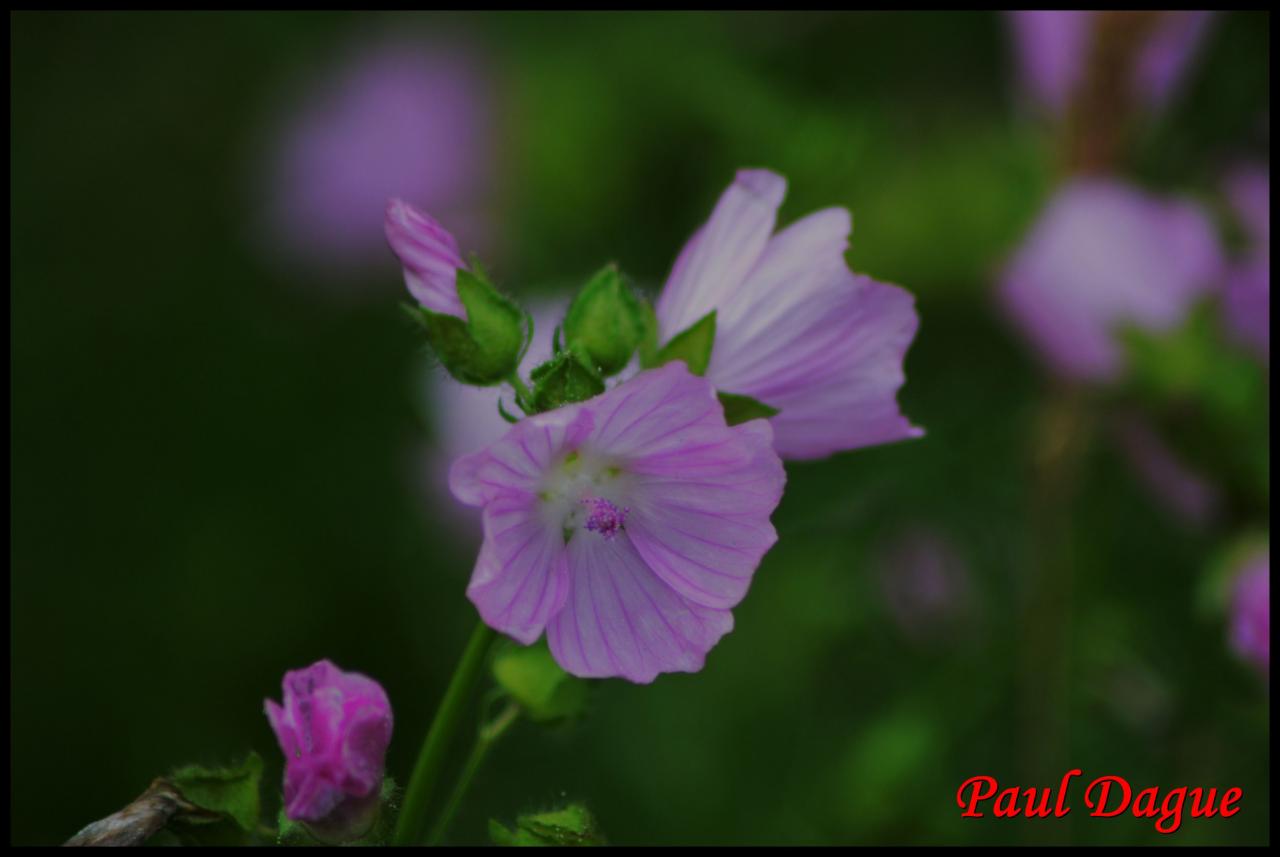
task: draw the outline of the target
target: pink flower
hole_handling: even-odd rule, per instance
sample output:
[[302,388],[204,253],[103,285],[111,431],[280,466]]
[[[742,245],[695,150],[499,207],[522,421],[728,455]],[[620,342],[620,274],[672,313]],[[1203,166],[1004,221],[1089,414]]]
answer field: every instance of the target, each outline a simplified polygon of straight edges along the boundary
[[781,411],[771,419],[776,451],[785,458],[819,458],[838,451],[923,435],[899,411],[895,396],[904,381],[902,362],[918,326],[913,297],[903,289],[851,273],[843,260],[852,223],[848,212],[838,207],[817,211],[773,235],[777,211],[786,191],[785,178],[765,170],[743,170],[722,196],[708,221],[682,249],[655,308],[664,341],[716,310],[716,336],[706,376],[720,391],[751,397]]
[[[1076,10],[1021,10],[1009,13],[1022,74],[1029,90],[1052,110],[1059,113],[1064,111],[1084,79],[1098,12]],[[1176,89],[1201,41],[1213,13],[1205,11],[1166,11],[1157,13],[1159,17],[1139,49],[1132,68],[1129,84],[1132,94],[1148,107],[1157,108],[1165,103]]]
[[1113,179],[1077,179],[1059,188],[1004,271],[998,294],[1011,317],[1059,374],[1080,380],[1111,381],[1123,373],[1123,351],[1115,336],[1124,325],[1165,332],[1180,324],[1196,299],[1210,291],[1222,267],[1221,253],[1212,224],[1198,206],[1186,200],[1162,200]]
[[1235,580],[1231,605],[1231,624],[1230,637],[1232,646],[1238,655],[1253,664],[1265,674],[1269,675],[1269,547],[1252,554],[1243,565]]
[[1236,217],[1243,229],[1249,242],[1243,259],[1234,260],[1227,275],[1223,296],[1225,320],[1233,336],[1256,353],[1263,362],[1269,363],[1269,192],[1269,167],[1255,164],[1237,168],[1226,180],[1227,195]]
[[641,374],[592,399],[522,420],[487,449],[458,459],[451,472],[451,488],[460,502],[483,508],[484,540],[467,592],[486,623],[528,645],[545,631],[554,657],[569,673],[586,677],[620,676],[646,684],[662,672],[700,670],[707,652],[733,627],[731,609],[744,597],[759,562],[777,538],[768,518],[780,500],[786,475],[771,446],[772,431],[762,419],[728,427],[712,386],[678,361]]
[[458,296],[456,284],[457,270],[467,268],[453,236],[431,217],[398,198],[390,200],[387,206],[384,227],[388,242],[402,264],[407,287],[418,303],[431,311],[466,318],[465,310]]
[[266,699],[264,708],[286,759],[284,798],[286,815],[291,819],[311,823],[314,832],[328,833],[342,839],[356,838],[366,832],[374,818],[383,778],[385,754],[391,737],[393,721],[390,703],[379,683],[359,673],[344,672],[326,659],[305,668],[287,672],[283,681],[283,706]]

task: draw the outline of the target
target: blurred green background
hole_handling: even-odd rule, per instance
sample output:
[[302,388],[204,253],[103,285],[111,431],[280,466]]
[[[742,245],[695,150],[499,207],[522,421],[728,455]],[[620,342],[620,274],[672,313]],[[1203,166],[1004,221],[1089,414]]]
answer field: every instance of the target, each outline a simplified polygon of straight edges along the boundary
[[[1021,108],[1006,21],[989,14],[418,14],[11,14],[11,561],[11,841],[55,844],[136,797],[153,777],[180,763],[229,761],[252,747],[265,756],[273,790],[282,767],[261,701],[279,695],[282,672],[324,657],[382,681],[396,710],[389,769],[402,783],[476,615],[463,593],[477,543],[424,496],[423,442],[421,343],[400,316],[400,275],[390,254],[337,289],[267,259],[256,231],[256,161],[281,88],[370,30],[460,33],[483,54],[494,88],[496,159],[487,205],[494,279],[520,298],[578,281],[612,258],[645,287],[658,287],[680,247],[740,166],[767,166],[789,177],[783,222],[826,204],[854,212],[851,266],[912,290],[922,320],[900,401],[926,438],[789,467],[788,493],[774,519],[781,537],[701,674],[664,676],[651,686],[596,682],[585,719],[550,731],[523,722],[494,750],[455,824],[454,842],[484,843],[487,820],[583,799],[613,843],[1268,842],[1268,688],[1227,650],[1224,619],[1196,598],[1226,531],[1188,528],[1169,517],[1107,443],[1088,444],[1073,472],[1075,491],[1048,537],[1068,553],[1038,564],[1034,440],[1052,388],[1039,363],[993,308],[992,278],[1045,199],[1055,174],[1046,130]],[[1176,105],[1143,134],[1132,168],[1157,187],[1207,189],[1226,156],[1267,155],[1255,129],[1269,107],[1269,17],[1235,12],[1218,19]],[[1148,820],[1084,818],[1029,823],[959,818],[955,788],[976,773],[1026,787],[1054,784],[1071,766],[1145,785],[1243,787],[1242,813],[1158,836]],[[888,605],[877,564],[900,536],[923,529],[946,540],[965,569],[963,605],[927,635],[909,633]]]

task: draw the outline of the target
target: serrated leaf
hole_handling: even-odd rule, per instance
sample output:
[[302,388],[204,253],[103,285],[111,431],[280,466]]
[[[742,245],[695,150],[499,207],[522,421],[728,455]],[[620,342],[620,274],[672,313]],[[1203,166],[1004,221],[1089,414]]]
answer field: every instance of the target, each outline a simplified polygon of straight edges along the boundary
[[243,831],[252,832],[257,828],[260,812],[260,782],[264,763],[256,752],[250,752],[243,762],[236,766],[217,768],[189,765],[174,771],[168,778],[188,802],[202,809],[230,817]]
[[709,364],[714,343],[716,324],[716,311],[713,310],[688,328],[674,336],[658,353],[654,365],[659,366],[677,359],[684,360],[692,374],[703,375]]
[[754,419],[771,417],[777,415],[780,411],[751,397],[735,394],[721,392],[717,394],[724,409],[726,423],[731,427]]
[[579,346],[602,376],[608,377],[622,370],[627,364],[645,332],[641,302],[623,281],[616,267],[610,264],[594,275],[575,297],[566,314],[563,329],[565,339],[570,347]]
[[511,644],[501,649],[495,656],[492,668],[495,680],[522,708],[529,718],[538,722],[546,722],[579,715],[585,705],[588,691],[586,683],[568,674],[555,662],[544,640],[527,647]]
[[495,844],[518,846],[587,846],[604,845],[606,842],[590,812],[580,804],[571,804],[563,808],[541,813],[523,815],[518,818],[515,830],[510,830],[495,820],[489,822],[490,837]]

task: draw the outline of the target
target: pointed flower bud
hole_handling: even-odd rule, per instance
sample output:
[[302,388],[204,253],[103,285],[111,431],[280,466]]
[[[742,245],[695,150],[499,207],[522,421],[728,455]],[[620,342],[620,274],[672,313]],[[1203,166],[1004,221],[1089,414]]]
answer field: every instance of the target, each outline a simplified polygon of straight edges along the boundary
[[580,347],[603,377],[611,376],[625,368],[645,332],[643,309],[640,301],[622,279],[616,267],[611,264],[599,271],[582,289],[572,303],[565,317],[564,328],[565,339],[570,347]]
[[420,305],[429,310],[465,319],[465,310],[458,296],[456,278],[458,270],[466,267],[453,236],[435,220],[402,200],[392,199],[388,204],[385,221],[385,231],[390,246],[403,265],[405,281],[410,292]]
[[346,673],[326,659],[304,669],[287,672],[283,681],[283,706],[267,699],[264,709],[286,758],[284,785],[285,816],[303,823],[319,840],[332,843],[349,842],[366,834],[376,821],[387,750],[394,720],[387,695],[377,682],[359,673]]
[[479,270],[468,270],[452,235],[430,217],[397,198],[388,204],[385,226],[388,241],[403,265],[406,286],[421,306],[412,313],[422,323],[433,350],[450,374],[460,382],[481,386],[497,384],[515,372],[526,343],[527,319],[520,307],[497,291]]

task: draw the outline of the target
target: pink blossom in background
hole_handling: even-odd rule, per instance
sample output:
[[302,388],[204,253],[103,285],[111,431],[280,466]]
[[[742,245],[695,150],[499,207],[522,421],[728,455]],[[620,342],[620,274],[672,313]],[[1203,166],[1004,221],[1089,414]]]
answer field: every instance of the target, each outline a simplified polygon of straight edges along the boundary
[[1124,370],[1123,350],[1115,334],[1126,324],[1153,331],[1168,331],[1181,323],[1196,300],[1211,291],[1224,267],[1215,228],[1199,206],[1187,200],[1156,197],[1115,179],[1077,179],[1060,186],[1001,275],[998,295],[1007,313],[1057,374],[1072,379],[1101,382],[1116,380]]
[[952,541],[927,527],[916,527],[894,538],[879,551],[873,560],[882,593],[890,613],[906,635],[920,641],[945,637],[969,608],[971,599],[971,583],[967,565]]
[[[1097,12],[1074,10],[1021,10],[1008,13],[1017,57],[1025,87],[1054,114],[1064,112],[1085,76]],[[1208,11],[1163,11],[1133,64],[1131,85],[1133,95],[1148,108],[1159,108],[1168,101],[1185,75],[1213,15]]]
[[708,222],[693,235],[679,255],[655,307],[664,342],[715,310],[717,314],[715,340],[706,377],[722,392],[749,396],[781,411],[771,419],[777,453],[791,459],[819,458],[840,451],[921,436],[924,431],[912,425],[899,410],[895,396],[904,382],[903,359],[919,325],[912,296],[906,290],[851,273],[844,260],[852,221],[848,210],[834,207],[813,213],[774,234],[777,212],[786,191],[786,179],[766,170],[742,170],[719,200]]
[[1217,487],[1203,474],[1195,470],[1170,448],[1143,417],[1136,413],[1123,413],[1114,420],[1112,430],[1118,446],[1152,496],[1171,514],[1183,524],[1198,527],[1206,526],[1216,517],[1221,505],[1221,496]]
[[1253,553],[1243,564],[1234,581],[1231,604],[1230,640],[1233,649],[1241,657],[1269,676],[1269,547]]
[[305,668],[287,672],[283,681],[283,705],[266,699],[265,711],[285,758],[284,801],[287,818],[314,824],[313,832],[344,833],[343,838],[358,838],[373,820],[383,780],[385,756],[392,732],[392,712],[386,693],[376,681],[355,672],[344,672],[326,659]]
[[734,626],[731,610],[745,595],[758,564],[777,538],[769,519],[781,497],[786,474],[772,447],[772,431],[764,419],[729,427],[712,385],[677,361],[640,374],[590,400],[524,419],[486,449],[459,459],[451,472],[451,489],[461,502],[483,509],[484,540],[467,592],[487,624],[529,645],[545,631],[554,657],[567,672],[584,677],[620,676],[644,684],[663,672],[701,670],[707,652]]
[[312,80],[284,107],[270,152],[263,191],[273,244],[291,264],[313,276],[362,277],[386,264],[381,227],[388,198],[399,197],[446,217],[470,247],[484,238],[484,205],[494,167],[491,92],[481,54],[459,45],[395,36],[362,43],[338,65]]
[[1237,339],[1256,352],[1263,361],[1269,363],[1269,193],[1269,167],[1255,164],[1238,168],[1226,179],[1226,192],[1235,215],[1246,235],[1248,243],[1242,258],[1233,261],[1227,275],[1223,298],[1225,319],[1230,330]]

